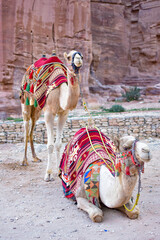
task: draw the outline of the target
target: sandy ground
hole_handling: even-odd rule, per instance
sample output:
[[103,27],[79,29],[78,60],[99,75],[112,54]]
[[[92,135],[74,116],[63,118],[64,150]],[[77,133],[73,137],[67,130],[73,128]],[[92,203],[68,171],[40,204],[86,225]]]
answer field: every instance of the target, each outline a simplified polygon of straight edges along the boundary
[[[119,211],[103,207],[104,215],[104,219],[102,223],[93,223],[85,212],[77,208],[73,201],[64,198],[60,179],[55,174],[55,180],[52,182],[45,182],[43,179],[45,171],[47,159],[47,152],[46,145],[35,144],[38,155],[43,161],[39,163],[33,163],[31,160],[31,153],[29,149],[29,166],[23,167],[19,164],[23,157],[24,148],[22,144],[0,144],[0,232],[0,239],[5,240],[18,240],[45,239],[68,240],[72,239],[77,240],[97,240],[101,239],[128,240],[160,240],[160,163],[159,159],[160,153],[160,139],[147,139],[151,150],[153,158],[145,167],[145,172],[142,177],[142,184],[143,190],[140,197],[139,203],[140,211],[140,217],[136,220],[131,220]],[[136,188],[133,196],[136,196]]]

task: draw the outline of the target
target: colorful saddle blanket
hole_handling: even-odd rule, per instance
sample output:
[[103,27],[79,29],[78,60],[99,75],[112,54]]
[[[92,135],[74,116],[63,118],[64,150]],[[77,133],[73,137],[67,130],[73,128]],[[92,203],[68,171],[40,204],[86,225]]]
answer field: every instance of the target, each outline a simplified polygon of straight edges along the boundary
[[37,102],[40,109],[42,109],[44,106],[48,95],[51,91],[59,86],[63,83],[67,83],[67,69],[58,57],[55,56],[48,59],[44,58],[42,58],[37,61],[28,68],[22,81],[21,91],[20,95],[23,95],[26,90],[29,94],[29,97],[35,99]]
[[103,160],[98,160],[100,161],[95,161],[94,163],[90,164],[86,171],[84,175],[84,186],[86,195],[88,200],[95,205],[100,208],[99,195],[99,188],[100,172],[100,168],[102,164],[104,164]]
[[[75,200],[75,196],[80,185],[83,177],[84,177],[85,183],[86,186],[92,185],[87,180],[88,167],[97,160],[101,164],[105,162],[99,160],[100,158],[91,146],[89,138],[86,129],[82,128],[75,134],[66,146],[64,151],[62,157],[59,168],[59,175],[62,180],[62,184],[65,197]],[[95,129],[89,129],[88,132],[93,145],[96,150],[106,161],[110,168],[111,173],[114,174],[114,170],[110,158],[115,162],[116,157],[115,152],[115,147],[111,140],[102,133],[101,134],[103,141],[101,139],[99,132]],[[88,187],[86,187],[87,195],[90,201],[97,205],[98,203],[92,195],[91,192]],[[105,147],[107,147],[107,152],[105,148]],[[104,142],[105,146],[104,147],[103,142]],[[108,152],[110,156],[108,156]],[[85,173],[85,178],[84,176]]]

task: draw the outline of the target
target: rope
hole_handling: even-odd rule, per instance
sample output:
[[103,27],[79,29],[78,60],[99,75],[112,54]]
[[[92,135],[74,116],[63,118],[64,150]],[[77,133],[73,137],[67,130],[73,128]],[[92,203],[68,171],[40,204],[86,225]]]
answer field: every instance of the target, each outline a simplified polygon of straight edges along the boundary
[[137,196],[134,204],[132,208],[133,209],[128,209],[125,204],[123,205],[126,210],[130,212],[134,210],[135,206],[138,205],[139,198],[140,196],[141,182],[141,171],[142,170],[138,169],[139,177],[138,190]]
[[94,145],[92,143],[88,130],[87,126],[86,125],[86,129],[89,140],[92,148],[95,152],[104,162],[111,171],[112,171],[112,169],[108,164],[104,158],[98,153],[94,147]]

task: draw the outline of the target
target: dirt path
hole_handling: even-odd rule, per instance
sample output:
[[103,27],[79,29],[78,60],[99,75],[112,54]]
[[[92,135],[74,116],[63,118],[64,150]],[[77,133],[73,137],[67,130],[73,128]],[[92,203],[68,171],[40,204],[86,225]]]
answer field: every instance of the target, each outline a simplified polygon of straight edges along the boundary
[[[36,164],[29,161],[30,165],[26,167],[19,166],[19,163],[23,156],[23,144],[1,144],[0,147],[0,231],[0,239],[5,240],[20,240],[45,239],[68,240],[72,239],[76,240],[97,240],[101,239],[128,240],[160,240],[160,162],[160,140],[156,140],[150,139],[149,143],[153,157],[151,162],[146,165],[144,174],[142,177],[142,182],[143,190],[139,199],[140,215],[138,220],[131,220],[118,211],[105,208],[103,208],[104,214],[104,220],[101,224],[92,223],[87,214],[78,209],[74,203],[63,196],[60,178],[55,177],[55,181],[47,183],[43,181],[44,174],[46,165],[47,155],[46,145],[36,145],[36,150],[43,161]],[[28,158],[31,159],[31,153]]]

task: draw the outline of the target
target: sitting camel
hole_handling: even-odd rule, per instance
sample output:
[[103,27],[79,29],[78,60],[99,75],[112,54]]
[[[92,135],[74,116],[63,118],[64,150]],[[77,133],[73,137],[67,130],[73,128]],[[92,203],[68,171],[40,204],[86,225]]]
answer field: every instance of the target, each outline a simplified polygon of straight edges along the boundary
[[[103,213],[100,207],[100,201],[107,207],[117,209],[126,214],[129,218],[134,219],[138,217],[139,213],[139,208],[137,207],[138,199],[136,204],[133,204],[132,199],[132,194],[139,176],[138,198],[139,197],[140,187],[140,176],[144,167],[144,163],[150,161],[150,152],[149,148],[146,144],[136,140],[133,136],[125,136],[116,141],[116,146],[112,143],[113,142],[96,128],[87,129],[83,128],[76,133],[67,145],[62,156],[59,174],[62,180],[62,184],[65,197],[70,198],[77,201],[77,206],[89,214],[90,219],[95,222],[101,222],[103,218]],[[116,147],[121,152],[119,153],[116,152]]]
[[[44,117],[47,130],[48,144],[47,143],[48,153],[48,162],[45,177],[44,176],[45,181],[49,181],[53,180],[53,170],[54,166],[53,161],[54,157],[53,152],[55,147],[56,163],[58,169],[58,162],[60,159],[60,155],[61,139],[63,128],[67,118],[69,111],[74,109],[77,104],[80,92],[79,82],[80,80],[80,74],[79,70],[83,63],[83,58],[82,54],[74,50],[72,50],[68,55],[64,53],[65,60],[67,61],[67,67],[60,61],[58,57],[54,56],[48,59],[42,58],[29,67],[22,80],[21,95],[22,111],[24,123],[24,133],[25,151],[23,160],[21,165],[28,165],[27,156],[27,144],[29,139],[33,158],[35,162],[41,161],[36,155],[34,148],[33,141],[33,132],[36,122],[39,118],[41,114],[42,108],[44,112]],[[56,141],[54,144],[54,136],[53,129],[54,119],[56,115],[58,115],[58,119],[56,137]],[[28,125],[31,119],[31,126]]]

